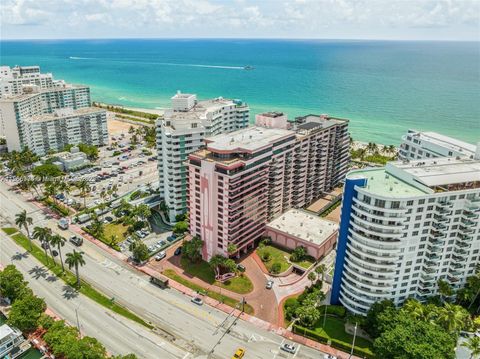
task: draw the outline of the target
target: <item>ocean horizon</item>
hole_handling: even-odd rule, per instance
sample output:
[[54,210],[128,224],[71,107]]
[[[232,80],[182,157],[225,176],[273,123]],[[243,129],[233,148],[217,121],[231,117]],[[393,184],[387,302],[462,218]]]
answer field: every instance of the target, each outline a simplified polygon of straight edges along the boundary
[[196,93],[199,99],[221,96],[243,100],[249,104],[253,118],[256,113],[267,111],[283,111],[291,118],[313,113],[349,119],[351,136],[357,141],[399,144],[401,137],[409,128],[427,131],[434,131],[473,143],[480,142],[480,46],[478,42],[400,41],[371,40],[242,39],[77,39],[73,40],[6,40],[0,42],[0,65],[40,65],[43,72],[52,72],[55,78],[90,86],[94,101],[133,107],[156,108],[169,107],[171,97],[178,91]]

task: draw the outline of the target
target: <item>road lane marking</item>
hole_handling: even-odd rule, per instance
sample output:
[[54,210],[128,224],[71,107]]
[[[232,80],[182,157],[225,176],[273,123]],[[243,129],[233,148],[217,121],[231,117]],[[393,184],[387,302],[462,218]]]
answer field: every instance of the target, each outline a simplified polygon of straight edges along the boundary
[[301,346],[302,345],[298,344],[298,347],[294,354],[292,358],[295,358],[299,351],[300,351]]

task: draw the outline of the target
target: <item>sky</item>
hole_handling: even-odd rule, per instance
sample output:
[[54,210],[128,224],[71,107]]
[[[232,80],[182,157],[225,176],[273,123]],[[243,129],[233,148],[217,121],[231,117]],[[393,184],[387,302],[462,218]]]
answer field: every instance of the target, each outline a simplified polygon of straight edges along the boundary
[[480,41],[480,0],[0,0],[0,39],[141,38],[302,38],[325,39],[367,39]]

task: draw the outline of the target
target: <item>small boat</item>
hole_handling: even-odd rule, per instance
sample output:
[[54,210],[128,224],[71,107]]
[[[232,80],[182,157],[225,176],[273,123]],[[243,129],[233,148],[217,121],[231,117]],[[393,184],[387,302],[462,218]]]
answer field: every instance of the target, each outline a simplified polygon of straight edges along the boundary
[[244,66],[244,70],[252,70],[255,68],[253,66],[247,65],[248,66]]

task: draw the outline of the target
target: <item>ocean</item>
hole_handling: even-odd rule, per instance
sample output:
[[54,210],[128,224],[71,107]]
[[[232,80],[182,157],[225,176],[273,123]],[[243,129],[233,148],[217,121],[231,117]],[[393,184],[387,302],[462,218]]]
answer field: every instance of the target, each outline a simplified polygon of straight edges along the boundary
[[52,72],[56,78],[91,86],[93,100],[136,107],[159,108],[169,107],[170,98],[178,90],[196,94],[200,99],[220,96],[245,100],[250,106],[253,114],[265,111],[283,111],[291,118],[312,113],[351,119],[350,130],[354,140],[387,144],[399,144],[401,135],[411,128],[422,130],[432,130],[473,143],[480,141],[480,46],[478,42],[419,42],[296,40],[158,40],[137,39],[133,40],[74,40],[0,41],[0,64],[5,65],[40,65],[43,72]]

